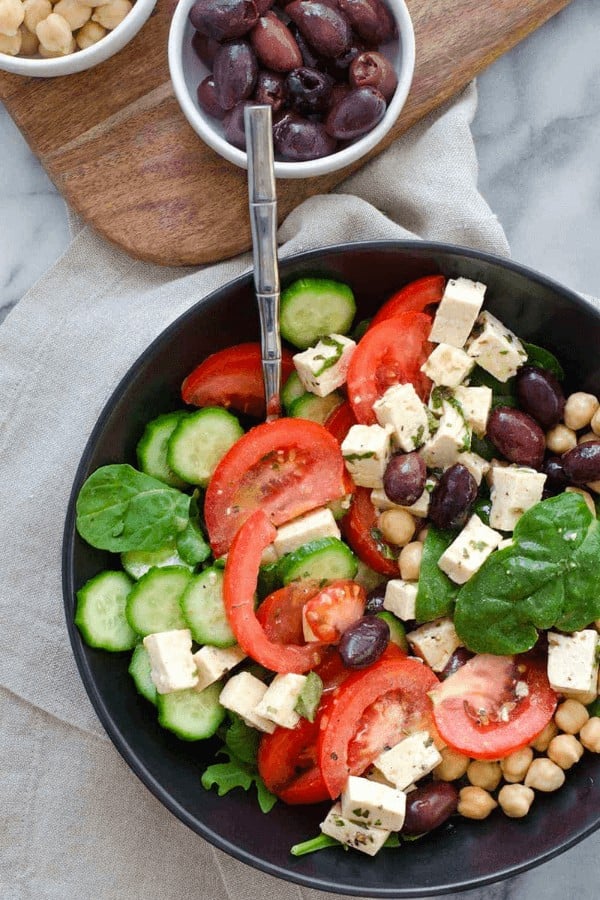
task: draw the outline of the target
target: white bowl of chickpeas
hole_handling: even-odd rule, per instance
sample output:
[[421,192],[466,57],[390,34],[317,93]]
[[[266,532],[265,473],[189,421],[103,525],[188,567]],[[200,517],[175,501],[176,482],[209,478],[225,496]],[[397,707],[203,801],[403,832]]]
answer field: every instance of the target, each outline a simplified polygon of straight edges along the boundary
[[157,0],[51,0],[0,0],[0,69],[13,73],[33,77],[52,77],[80,72],[102,62],[123,48],[137,33],[153,11]]

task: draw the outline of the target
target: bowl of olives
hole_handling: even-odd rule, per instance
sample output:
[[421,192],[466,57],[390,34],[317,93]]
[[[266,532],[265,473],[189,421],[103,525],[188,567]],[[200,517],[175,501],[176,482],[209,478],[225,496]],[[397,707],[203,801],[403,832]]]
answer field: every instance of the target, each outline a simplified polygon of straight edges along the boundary
[[326,174],[354,163],[375,147],[395,124],[408,95],[414,72],[415,42],[411,19],[404,0],[247,0],[180,0],[173,17],[168,44],[169,66],[175,94],[183,112],[193,129],[210,147],[226,159],[243,168],[247,167],[243,110],[248,103],[267,103],[272,109],[276,177],[299,178]]

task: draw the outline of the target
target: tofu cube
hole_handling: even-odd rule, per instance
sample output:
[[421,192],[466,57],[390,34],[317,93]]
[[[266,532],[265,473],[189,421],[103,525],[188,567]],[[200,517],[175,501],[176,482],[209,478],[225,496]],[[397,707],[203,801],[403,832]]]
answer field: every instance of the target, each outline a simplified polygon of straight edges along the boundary
[[441,414],[437,431],[433,434],[421,449],[420,453],[428,468],[439,469],[445,469],[453,465],[457,462],[459,454],[470,450],[471,438],[471,430],[458,403],[452,403],[445,399],[441,400],[438,404],[434,398],[433,402],[435,407]]
[[279,527],[273,545],[277,559],[288,553],[313,540],[325,537],[334,537],[339,539],[341,534],[331,510],[327,508],[321,508],[299,517]]
[[407,506],[396,504],[388,498],[383,489],[375,489],[370,493],[371,501],[377,510],[382,511],[388,509],[402,509],[407,511],[417,518],[426,518],[428,513],[430,500],[430,495],[436,482],[435,479],[429,478],[426,482],[426,488],[414,504]]
[[307,680],[306,676],[292,673],[287,674],[278,674],[268,687],[262,699],[255,709],[256,713],[282,727],[292,729],[299,723],[300,715],[294,710],[295,706]]
[[353,425],[350,429],[341,446],[342,455],[347,469],[354,481],[359,486],[374,488],[383,488],[383,476],[392,452],[391,443],[391,429],[384,428],[379,425]]
[[416,619],[416,600],[418,589],[418,582],[409,582],[402,579],[392,579],[387,582],[383,604],[384,608],[391,612],[403,621],[410,621]]
[[475,365],[475,361],[463,350],[446,343],[439,343],[421,367],[421,371],[431,379],[435,385],[454,387],[458,387],[470,373]]
[[452,391],[454,398],[460,403],[466,420],[473,432],[482,438],[485,434],[487,429],[487,424],[491,409],[493,397],[491,388],[484,386],[471,387],[460,385]]
[[477,515],[473,515],[456,538],[443,553],[438,561],[439,568],[453,581],[457,584],[464,584],[479,570],[485,561],[502,540],[501,534],[484,524]]
[[192,655],[197,669],[198,679],[195,689],[201,691],[211,684],[217,681],[247,657],[243,650],[237,645],[226,648],[222,648],[206,645]]
[[263,698],[267,690],[267,685],[248,672],[241,672],[228,680],[220,694],[219,701],[225,708],[234,712],[242,718],[246,724],[263,732],[272,733],[276,727],[274,722],[261,716],[256,712],[256,708]]
[[564,696],[587,704],[595,700],[598,693],[598,660],[600,636],[595,630],[587,629],[569,635],[555,632],[548,632],[548,660],[547,667],[548,679],[552,688]]
[[457,458],[457,462],[465,466],[473,476],[478,486],[480,485],[485,475],[490,471],[491,465],[487,460],[475,453],[468,451],[469,452],[460,453]]
[[418,396],[411,383],[394,385],[387,390],[382,397],[373,404],[373,409],[380,425],[392,427],[395,444],[405,452],[412,452],[424,443],[429,436],[429,424],[427,409]]
[[324,398],[345,383],[350,362],[356,346],[354,341],[344,336],[336,334],[332,334],[321,339],[316,346],[294,355],[293,360],[296,370],[305,390]]
[[404,823],[406,808],[406,795],[398,789],[361,777],[349,776],[346,787],[341,796],[341,808],[342,816],[350,821],[357,820],[362,821],[370,828],[378,828],[393,831],[399,831]]
[[463,277],[447,281],[443,296],[436,313],[429,339],[435,343],[446,343],[458,348],[463,348],[467,340],[483,304],[486,289],[486,285]]
[[148,635],[143,639],[143,643],[149,655],[151,667],[151,678],[159,694],[165,694],[195,687],[198,681],[198,675],[196,665],[192,653],[192,637],[189,629],[182,629],[156,633]]
[[467,346],[467,352],[481,368],[488,372],[500,381],[505,382],[516,374],[517,370],[524,364],[527,358],[527,354],[522,344],[515,334],[489,312],[485,311],[478,318],[474,332]]
[[370,856],[375,856],[388,838],[391,832],[387,830],[378,828],[370,828],[358,820],[353,821],[342,816],[341,803],[337,802],[332,808],[320,826],[321,832],[339,841],[344,844]]
[[443,670],[454,652],[462,644],[456,632],[452,619],[448,618],[441,618],[424,624],[406,635],[408,641],[415,653],[423,659],[434,671],[438,672]]
[[530,468],[517,466],[500,466],[492,465],[491,486],[490,496],[492,504],[490,514],[490,525],[494,528],[503,531],[512,531],[522,514],[541,500],[546,477],[546,475]]
[[375,759],[374,764],[383,774],[386,779],[396,786],[398,790],[403,790],[429,773],[441,762],[442,758],[434,743],[433,739],[427,731],[420,731],[409,735],[389,750],[385,751]]
[[262,566],[274,563],[278,561],[278,557],[275,549],[273,544],[269,544],[265,549],[262,554],[260,564]]

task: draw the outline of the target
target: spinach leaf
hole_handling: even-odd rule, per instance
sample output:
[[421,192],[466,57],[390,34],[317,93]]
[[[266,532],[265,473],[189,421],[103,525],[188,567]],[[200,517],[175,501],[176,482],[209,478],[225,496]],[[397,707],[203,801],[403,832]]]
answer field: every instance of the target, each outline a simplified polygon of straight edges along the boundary
[[257,756],[260,734],[245,724],[241,718],[232,714],[231,723],[223,735],[225,745],[217,753],[228,757],[228,762],[211,764],[201,776],[201,784],[208,791],[213,785],[217,787],[218,796],[223,796],[236,787],[248,792],[254,784],[256,789],[259,806],[263,813],[269,812],[277,801],[277,797],[268,790],[258,772],[257,763]]
[[94,547],[114,552],[134,550],[158,550],[185,528],[188,522],[190,497],[154,478],[138,471],[128,464],[114,464],[99,468],[86,481],[82,487],[76,503],[76,527],[81,537]]
[[489,387],[492,391],[492,407],[501,406],[509,406],[513,407],[517,406],[515,382],[515,377],[511,378],[506,382],[501,382],[489,373],[477,365],[469,377],[469,386],[484,386]]
[[418,589],[416,601],[416,619],[421,622],[427,622],[443,616],[452,615],[454,604],[459,589],[438,566],[439,559],[456,537],[456,533],[448,530],[440,530],[430,526],[424,544],[418,584]]
[[527,651],[536,643],[539,629],[557,628],[564,631],[580,630],[600,615],[600,528],[580,495],[566,493],[536,504],[521,517],[514,531],[513,545],[492,554],[477,573],[458,592],[454,619],[457,632],[468,648],[475,652],[508,655]]
[[551,371],[561,382],[565,377],[565,373],[559,361],[550,351],[531,343],[522,342],[528,356],[527,363],[534,366]]
[[184,530],[177,535],[177,549],[182,559],[190,565],[195,566],[206,561],[211,556],[211,550],[204,535],[198,501],[198,492],[194,491],[190,500],[189,515],[189,520]]

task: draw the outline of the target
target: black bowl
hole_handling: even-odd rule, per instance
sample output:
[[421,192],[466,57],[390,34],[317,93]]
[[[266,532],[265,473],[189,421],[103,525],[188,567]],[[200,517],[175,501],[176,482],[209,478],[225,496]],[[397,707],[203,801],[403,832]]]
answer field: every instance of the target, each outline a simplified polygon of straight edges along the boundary
[[[270,874],[317,889],[370,897],[426,896],[485,884],[517,873],[557,855],[600,826],[600,762],[589,754],[568,774],[565,786],[555,794],[537,796],[531,812],[524,820],[510,820],[497,810],[484,822],[455,821],[423,839],[372,858],[335,848],[297,859],[289,854],[290,845],[316,835],[323,810],[319,807],[286,807],[280,803],[265,817],[252,796],[236,790],[222,799],[200,787],[199,772],[214,758],[214,742],[185,744],[157,725],[151,707],[137,694],[127,673],[128,654],[111,654],[86,647],[73,623],[75,591],[95,573],[116,563],[113,557],[84,545],[75,531],[74,500],[85,478],[101,464],[126,461],[135,463],[135,447],[147,420],[180,405],[179,390],[183,377],[208,354],[229,345],[258,338],[259,330],[251,276],[246,274],[207,297],[167,328],[138,359],[110,398],[90,438],[78,470],[67,515],[63,554],[64,603],[71,642],[84,685],[109,736],[134,772],[171,812],[205,839],[231,855]],[[566,369],[568,387],[600,393],[600,314],[585,300],[545,278],[511,262],[461,248],[415,242],[374,242],[336,247],[300,254],[281,264],[283,284],[305,274],[339,277],[353,286],[359,309],[357,320],[373,313],[390,294],[412,279],[437,272],[450,277],[464,276],[487,283],[486,306],[522,337],[556,352]]]

